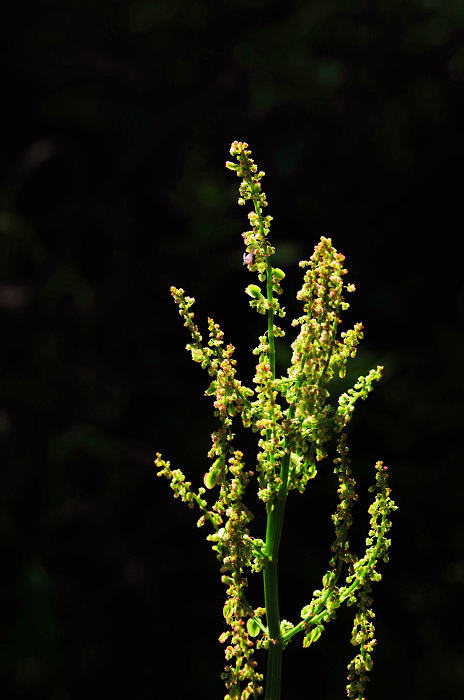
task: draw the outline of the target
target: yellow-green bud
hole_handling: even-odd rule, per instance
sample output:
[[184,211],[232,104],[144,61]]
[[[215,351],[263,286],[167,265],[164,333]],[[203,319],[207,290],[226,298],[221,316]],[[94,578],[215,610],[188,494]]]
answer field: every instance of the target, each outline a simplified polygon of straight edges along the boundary
[[371,671],[373,667],[373,661],[370,655],[370,654],[367,653],[365,656],[365,667],[367,671]]
[[259,635],[260,630],[258,625],[257,624],[254,619],[250,618],[247,621],[247,629],[248,633],[251,637],[255,637]]
[[257,285],[253,285],[253,284],[248,286],[245,290],[247,294],[253,298],[258,299],[262,299],[264,298],[260,289]]
[[285,276],[285,273],[279,268],[273,268],[272,271],[272,276],[278,281],[282,280]]
[[225,455],[218,457],[213,464],[211,468],[213,470],[220,470],[225,462]]
[[218,471],[212,468],[209,472],[205,473],[204,478],[203,477],[204,484],[207,489],[212,489],[216,485],[218,478]]
[[314,642],[318,640],[323,630],[324,629],[322,625],[317,625],[312,631],[308,632],[303,641],[303,647],[307,648]]

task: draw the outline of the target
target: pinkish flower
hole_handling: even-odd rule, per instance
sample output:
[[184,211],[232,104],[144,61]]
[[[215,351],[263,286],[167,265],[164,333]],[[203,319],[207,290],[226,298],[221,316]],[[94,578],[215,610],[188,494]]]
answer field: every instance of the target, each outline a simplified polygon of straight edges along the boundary
[[243,263],[247,265],[251,265],[253,261],[253,255],[255,250],[255,246],[253,246],[252,250],[248,253],[244,253],[243,258]]

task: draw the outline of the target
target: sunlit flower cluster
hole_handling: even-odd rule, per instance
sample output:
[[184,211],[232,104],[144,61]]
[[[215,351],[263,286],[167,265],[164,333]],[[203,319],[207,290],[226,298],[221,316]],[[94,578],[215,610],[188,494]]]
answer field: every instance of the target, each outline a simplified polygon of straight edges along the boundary
[[[180,470],[174,470],[157,454],[158,475],[169,479],[175,496],[203,511],[197,525],[210,521],[214,532],[207,537],[216,553],[227,592],[223,613],[229,629],[218,638],[225,646],[226,665],[223,677],[228,692],[224,700],[256,698],[264,691],[253,655],[254,647],[269,649],[266,697],[280,698],[279,656],[292,637],[302,631],[304,648],[316,642],[342,603],[357,606],[351,642],[361,649],[349,666],[347,696],[361,700],[372,664],[371,652],[375,644],[370,583],[381,579],[375,568],[379,560],[388,561],[389,540],[385,536],[391,526],[388,515],[397,508],[390,497],[386,467],[379,461],[376,466],[375,498],[369,510],[371,518],[365,553],[360,559],[349,550],[347,534],[352,523],[351,506],[357,500],[344,429],[351,418],[357,399],[364,400],[381,376],[381,365],[362,376],[332,406],[327,386],[336,373],[343,379],[348,359],[354,357],[363,334],[362,323],[340,334],[341,313],[349,307],[343,292],[354,292],[354,286],[345,282],[344,256],[333,247],[331,239],[322,237],[309,260],[299,263],[305,270],[303,284],[297,295],[304,311],[291,325],[300,329],[291,346],[293,353],[286,377],[275,377],[275,339],[285,334],[274,322],[285,314],[278,301],[285,273],[270,262],[274,251],[267,238],[272,217],[262,215],[267,202],[260,183],[264,174],[256,168],[247,144],[234,141],[229,152],[236,160],[225,164],[241,179],[239,205],[251,201],[254,209],[247,215],[252,229],[242,234],[245,244],[243,261],[250,271],[258,273],[258,283],[245,287],[252,308],[267,317],[267,327],[253,353],[257,356],[253,390],[237,380],[233,344],[224,344],[224,335],[218,324],[208,318],[208,343],[204,343],[191,310],[194,299],[173,286],[170,290],[192,339],[187,346],[193,360],[205,368],[212,379],[205,393],[212,398],[219,425],[212,435],[212,446],[207,455],[211,461],[203,477],[204,486],[195,491]],[[311,602],[301,610],[301,621],[297,625],[279,618],[277,579],[278,556],[287,496],[292,489],[303,493],[318,472],[316,466],[327,457],[327,447],[332,440],[339,455],[333,460],[338,481],[338,504],[332,519],[336,529],[329,569],[322,577],[322,589],[314,591]],[[258,496],[264,502],[267,515],[266,541],[251,536],[249,528],[253,515],[243,502],[249,484],[256,484]],[[258,451],[250,469],[246,470],[242,452],[234,447],[235,432],[238,423],[258,434]],[[246,599],[247,574],[264,571],[264,607],[253,608]],[[216,502],[211,507],[203,496],[216,488]],[[344,586],[337,586],[343,566],[347,569]]]

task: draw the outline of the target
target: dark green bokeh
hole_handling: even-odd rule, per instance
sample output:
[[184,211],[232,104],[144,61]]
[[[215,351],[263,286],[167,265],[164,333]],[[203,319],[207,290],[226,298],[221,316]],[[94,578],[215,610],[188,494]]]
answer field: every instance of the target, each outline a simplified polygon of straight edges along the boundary
[[[0,432],[2,461],[0,525],[4,575],[1,589],[0,688],[6,698],[74,700],[89,694],[124,695],[139,700],[161,697],[221,698],[223,653],[220,643],[224,589],[204,530],[195,530],[196,515],[174,500],[165,481],[157,478],[152,462],[158,450],[198,486],[207,467],[213,421],[211,400],[202,396],[209,379],[184,351],[188,339],[168,290],[172,283],[196,297],[196,320],[205,333],[207,315],[214,317],[236,348],[240,377],[251,384],[261,319],[249,309],[244,287],[254,280],[241,263],[247,209],[236,206],[239,180],[223,167],[232,140],[247,141],[265,177],[277,264],[287,272],[284,298],[289,342],[293,338],[289,320],[300,312],[294,296],[302,282],[297,260],[309,257],[321,235],[332,237],[335,247],[346,255],[350,279],[356,286],[344,328],[362,319],[366,337],[351,371],[354,377],[384,363],[384,377],[366,403],[356,409],[349,440],[360,496],[352,538],[361,552],[367,524],[368,489],[377,458],[388,464],[396,504],[390,564],[378,566],[385,579],[373,587],[378,641],[368,698],[462,698],[464,690],[464,652],[458,625],[464,577],[461,450],[464,289],[454,234],[460,216],[464,63],[464,7],[460,0],[418,0],[278,2],[71,1],[5,3],[1,11],[3,56],[0,221]],[[319,583],[330,556],[336,485],[328,459],[305,499],[295,495],[285,528],[282,552],[282,616],[295,620]],[[350,645],[351,609],[308,652],[295,640],[284,655],[283,697],[343,697],[347,664],[357,651]],[[238,430],[238,439],[252,462],[254,439]],[[263,604],[260,586],[250,582],[255,604]],[[288,349],[280,343],[280,372],[288,362]]]

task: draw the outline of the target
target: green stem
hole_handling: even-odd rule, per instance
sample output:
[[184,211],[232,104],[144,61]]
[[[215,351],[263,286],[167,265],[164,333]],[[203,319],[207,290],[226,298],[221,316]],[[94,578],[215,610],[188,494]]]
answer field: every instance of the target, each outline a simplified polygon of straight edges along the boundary
[[[264,571],[264,591],[269,641],[266,681],[266,700],[280,700],[281,692],[282,652],[284,647],[281,641],[278,584],[278,552],[281,538],[286,499],[286,492],[282,499],[279,489],[279,496],[273,504],[267,518],[266,545],[266,553],[270,559]],[[268,355],[273,381],[275,378],[275,348],[272,276],[272,267],[269,255],[267,259],[266,280],[268,308],[268,340],[269,346]],[[275,419],[273,414],[274,425],[272,432],[274,439],[276,434]],[[255,203],[258,215],[261,216],[260,207]],[[270,462],[274,463],[274,454],[270,454]]]
[[271,641],[268,653],[268,665],[266,679],[266,700],[280,700],[281,696],[281,683],[282,661],[282,643],[274,644]]
[[267,300],[269,305],[268,312],[268,336],[269,348],[268,355],[273,379],[275,379],[275,348],[274,325],[274,310],[271,305],[273,302],[272,277],[272,266],[270,260],[270,256],[267,259],[266,279],[267,287]]
[[[281,690],[282,653],[284,646],[281,635],[278,588],[278,554],[282,532],[286,501],[286,488],[287,478],[281,484],[281,490],[267,519],[266,546],[266,552],[270,559],[264,571],[264,586],[266,613],[269,639],[269,649],[266,682],[266,700],[280,700]],[[283,469],[288,474],[289,455],[285,454],[283,461]]]
[[[283,643],[281,637],[278,586],[278,554],[282,532],[288,485],[288,476],[290,457],[290,453],[286,452],[282,461],[280,472],[280,483],[278,495],[274,502],[270,506],[267,519],[266,542],[266,554],[269,559],[264,570],[264,589],[269,646],[266,682],[266,700],[280,700],[281,694],[281,680]],[[272,267],[270,257],[268,255],[266,269],[266,279],[268,310],[268,356],[272,379],[275,380],[275,348]],[[267,440],[273,438],[274,448],[269,455],[271,465],[275,463],[276,435],[275,414],[272,408],[270,412],[273,422],[272,430],[267,431]],[[261,234],[264,240],[265,235],[260,204],[254,195],[253,200],[255,211],[259,218]],[[250,180],[250,185],[256,196],[259,192]]]
[[265,602],[269,641],[266,681],[266,700],[280,700],[281,686],[282,653],[283,647],[280,637],[280,617],[279,610],[277,561],[272,561],[266,567],[264,571],[264,584]]

